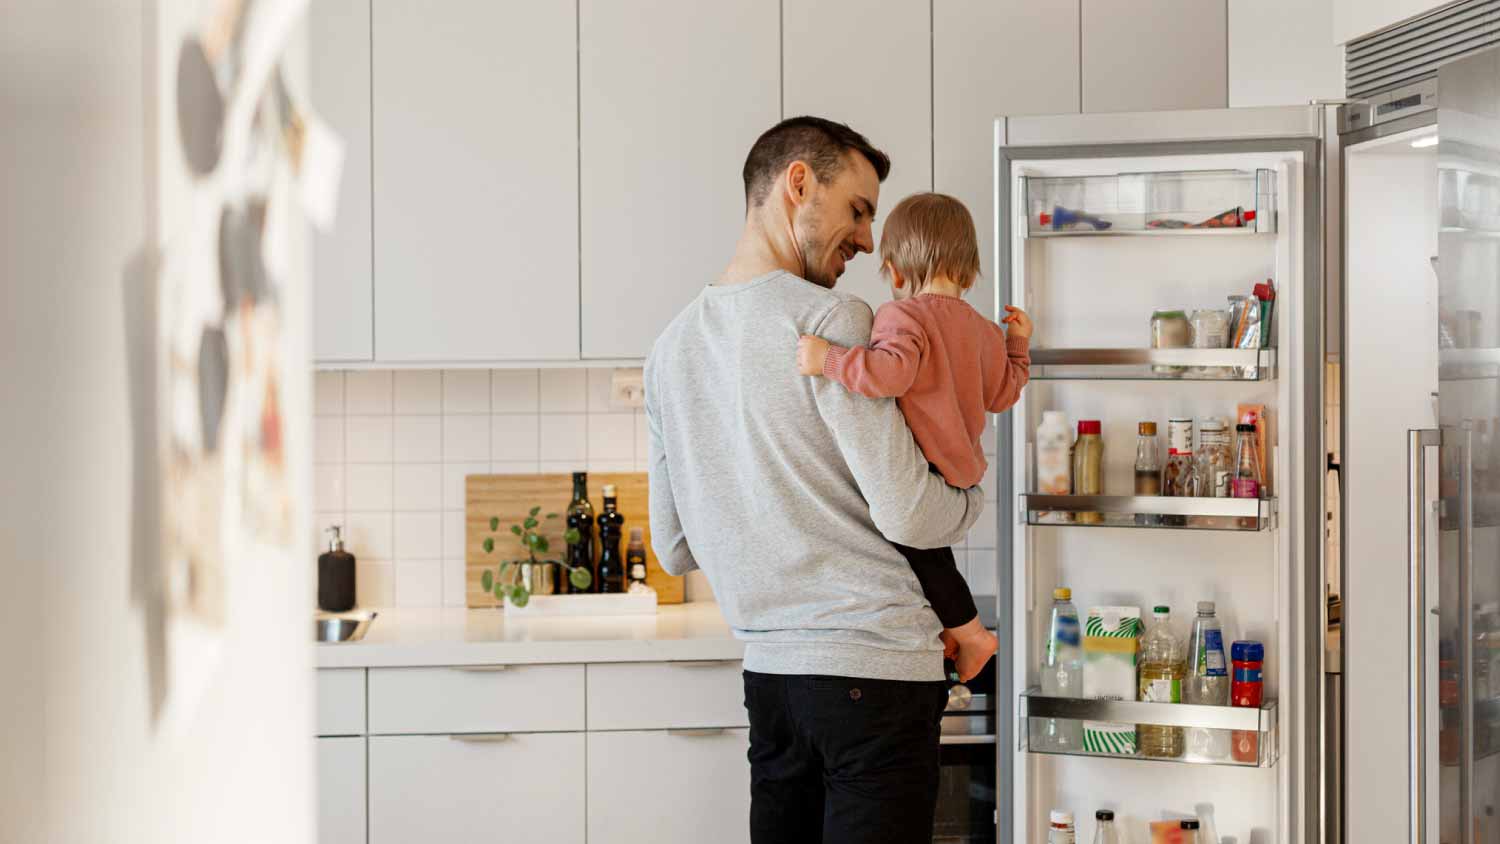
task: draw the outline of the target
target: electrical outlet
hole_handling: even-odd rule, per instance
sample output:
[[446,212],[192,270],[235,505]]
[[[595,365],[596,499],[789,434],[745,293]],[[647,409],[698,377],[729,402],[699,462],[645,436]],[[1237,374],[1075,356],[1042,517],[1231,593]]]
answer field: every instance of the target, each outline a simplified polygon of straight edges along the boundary
[[642,368],[615,368],[612,373],[610,402],[612,406],[621,407],[640,408],[644,406],[644,395],[643,372]]

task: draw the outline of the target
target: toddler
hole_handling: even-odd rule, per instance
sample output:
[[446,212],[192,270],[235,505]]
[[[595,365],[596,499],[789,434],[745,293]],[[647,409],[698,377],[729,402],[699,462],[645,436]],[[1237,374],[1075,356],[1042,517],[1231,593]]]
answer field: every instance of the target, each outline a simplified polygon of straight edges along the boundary
[[[979,276],[979,258],[975,228],[969,212],[955,197],[935,193],[918,193],[901,200],[886,219],[880,246],[883,273],[891,283],[893,300],[876,311],[869,347],[844,349],[812,335],[799,338],[798,369],[804,375],[828,377],[861,394],[873,398],[894,397],[925,456],[950,485],[964,489],[980,482],[988,465],[981,444],[987,414],[1006,411],[1016,403],[1029,376],[1031,319],[1017,307],[1005,306],[1008,332],[979,314],[961,298]],[[899,545],[944,628],[945,655],[954,659],[961,679],[967,680],[980,671],[997,650],[997,639],[980,624],[974,601],[949,548],[921,550]]]

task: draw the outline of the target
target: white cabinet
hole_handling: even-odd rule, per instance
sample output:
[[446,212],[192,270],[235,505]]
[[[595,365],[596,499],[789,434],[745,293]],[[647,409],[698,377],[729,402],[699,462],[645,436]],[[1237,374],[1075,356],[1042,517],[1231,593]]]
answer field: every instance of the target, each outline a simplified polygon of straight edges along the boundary
[[371,734],[426,733],[529,732],[583,730],[585,725],[585,670],[583,665],[518,665],[508,666],[377,668],[369,669],[370,729]]
[[749,840],[750,772],[747,756],[749,743],[747,728],[726,730],[646,731],[589,733],[588,738],[588,832],[590,841],[608,841],[614,844],[740,844]]
[[[572,359],[578,357],[578,197],[576,13],[574,3],[499,3],[486,0],[452,0],[439,4],[374,0],[372,12],[374,171],[375,357],[384,362],[419,362]],[[636,42],[630,49],[651,53]]]
[[[585,739],[583,733],[515,734],[470,736],[422,735],[404,736],[374,736],[369,739],[369,788],[370,844],[406,844],[429,841],[445,844],[489,844],[493,842],[555,842],[559,844],[581,844],[585,839]],[[595,841],[619,840],[604,836]]]
[[744,701],[743,667],[738,659],[729,661],[598,664],[587,667],[587,717],[589,730],[604,730],[749,726]]
[[318,231],[313,238],[313,281],[314,359],[323,362],[369,361],[373,358],[371,217],[372,211],[371,169],[370,0],[320,0],[308,10],[308,70],[311,101],[318,115],[331,126],[345,146],[336,219],[331,231]]
[[875,309],[890,299],[889,284],[879,274],[878,245],[883,217],[904,195],[932,189],[932,91],[930,30],[932,7],[926,0],[787,0],[783,4],[784,108],[787,115],[811,114],[850,124],[892,159],[891,173],[881,188],[874,233],[876,253],[854,258],[836,288],[858,296]]
[[366,844],[366,776],[365,737],[317,738],[318,836],[318,844]]
[[365,733],[366,719],[365,670],[361,668],[343,669],[319,669],[316,674],[316,730],[318,736],[338,736],[361,735]]
[[616,0],[580,0],[579,17],[582,352],[584,358],[643,358],[657,335],[703,286],[714,281],[729,261],[745,218],[741,166],[754,140],[779,119],[778,6],[775,0],[655,0],[649,3],[623,3]]
[[[1081,0],[1081,56],[1082,112],[1102,112],[1218,108],[1228,106],[1227,4],[1200,0],[1138,0],[1126,4],[1113,0]],[[1031,84],[1017,79],[1014,84]]]
[[996,116],[1078,112],[1080,99],[1079,58],[1079,9],[1076,2],[1039,4],[1018,0],[946,0],[933,5],[933,116],[934,190],[955,196],[966,205],[974,219],[980,246],[982,277],[964,298],[983,314],[994,319],[994,280],[999,276],[993,265],[994,234],[993,191],[993,124]]

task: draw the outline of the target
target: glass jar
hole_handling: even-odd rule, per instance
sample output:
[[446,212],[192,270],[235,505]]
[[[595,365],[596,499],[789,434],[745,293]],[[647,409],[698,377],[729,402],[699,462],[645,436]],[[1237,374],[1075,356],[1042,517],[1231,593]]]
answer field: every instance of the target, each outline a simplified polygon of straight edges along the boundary
[[[1151,319],[1151,349],[1181,349],[1190,347],[1192,327],[1184,311],[1177,309],[1158,309],[1153,312]],[[1161,375],[1180,376],[1185,372],[1186,366],[1155,364],[1152,368],[1153,372]]]
[[[1192,336],[1191,347],[1195,349],[1227,349],[1229,337],[1229,317],[1225,311],[1216,309],[1198,309],[1193,311],[1190,321]],[[1199,377],[1225,377],[1229,375],[1229,367],[1217,366],[1193,366],[1189,374]]]

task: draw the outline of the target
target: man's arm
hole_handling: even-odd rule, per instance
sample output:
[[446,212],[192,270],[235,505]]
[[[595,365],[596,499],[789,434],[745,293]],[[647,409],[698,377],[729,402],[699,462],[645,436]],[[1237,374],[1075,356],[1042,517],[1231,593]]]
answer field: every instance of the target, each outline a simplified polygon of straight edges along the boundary
[[661,425],[659,401],[653,377],[653,368],[649,360],[643,380],[646,387],[645,404],[648,432],[649,519],[651,530],[651,544],[664,571],[672,575],[681,576],[698,567],[689,547],[682,527],[672,491]]
[[[982,492],[977,486],[964,491],[948,486],[939,474],[933,473],[893,399],[865,399],[824,378],[810,381],[821,416],[833,432],[839,448],[865,498],[876,526],[890,541],[918,548],[934,548],[960,543],[983,508]],[[843,346],[863,346],[873,320],[868,306],[856,301],[838,303],[813,332]]]

